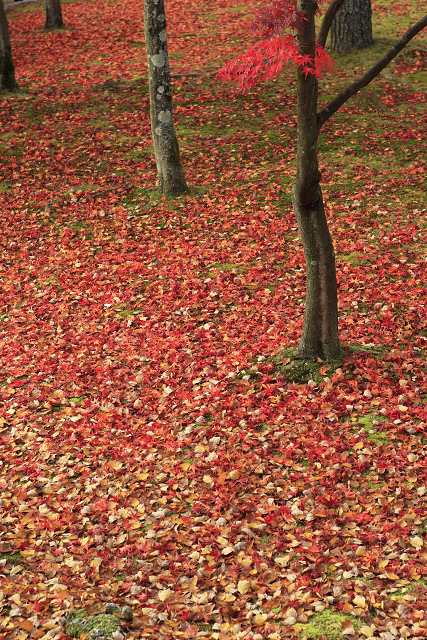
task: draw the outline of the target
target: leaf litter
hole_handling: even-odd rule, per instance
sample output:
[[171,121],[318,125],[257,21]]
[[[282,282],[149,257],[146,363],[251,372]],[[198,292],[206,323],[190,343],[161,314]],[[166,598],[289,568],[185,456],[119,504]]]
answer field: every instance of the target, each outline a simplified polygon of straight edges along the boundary
[[[304,294],[303,258],[287,191],[293,176],[295,105],[293,87],[282,81],[242,96],[210,79],[179,79],[174,87],[176,127],[188,128],[181,142],[185,169],[194,192],[175,202],[151,196],[156,173],[151,153],[146,82],[141,74],[143,48],[141,11],[102,2],[65,4],[66,30],[53,34],[40,33],[41,7],[33,6],[9,13],[18,80],[27,92],[8,98],[1,115],[4,164],[0,194],[4,216],[0,270],[1,414],[0,633],[9,638],[67,638],[62,616],[84,609],[89,617],[100,615],[110,603],[133,609],[133,620],[120,622],[128,638],[246,638],[319,637],[340,628],[344,637],[424,637],[426,633],[426,434],[425,193],[421,187],[426,168],[420,149],[426,137],[425,120],[417,109],[426,97],[412,66],[395,64],[394,73],[412,85],[379,80],[377,88],[389,115],[384,129],[375,120],[375,110],[351,102],[323,134],[323,181],[338,261],[342,339],[351,349],[336,370],[321,362],[319,379],[289,384],[273,361],[297,341],[301,328]],[[173,73],[216,69],[242,47],[240,4],[227,0],[214,9],[207,3],[167,3],[171,49],[184,55],[170,58]],[[416,70],[425,70],[425,37],[417,40]],[[99,92],[102,78],[121,80]],[[377,5],[379,21],[387,8]]]

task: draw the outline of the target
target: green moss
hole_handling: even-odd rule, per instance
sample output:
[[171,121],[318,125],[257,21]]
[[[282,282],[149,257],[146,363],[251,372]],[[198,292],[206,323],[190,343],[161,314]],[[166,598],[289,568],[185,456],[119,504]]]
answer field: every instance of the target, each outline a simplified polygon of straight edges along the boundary
[[363,266],[367,264],[370,264],[370,260],[366,260],[363,255],[356,251],[354,251],[347,254],[337,253],[337,258],[349,263],[354,266]]
[[[324,376],[319,373],[319,369],[326,364],[324,361],[316,359],[306,359],[299,357],[297,349],[293,348],[289,348],[277,355],[269,359],[274,365],[274,369],[278,372],[289,382],[306,383],[310,380],[320,382]],[[340,355],[337,359],[332,359],[327,362],[328,368],[324,375],[330,376],[336,369],[340,367],[347,353],[345,350],[342,350]]]
[[128,621],[133,617],[129,607],[122,608],[112,603],[106,604],[106,613],[102,613],[95,615],[88,615],[85,609],[74,610],[66,617],[64,622],[66,634],[75,638],[80,638],[83,634],[87,634],[87,640],[93,640],[97,638],[108,640],[114,632],[121,631],[121,620],[116,616],[120,615],[124,619]]
[[345,637],[342,632],[342,622],[347,621],[351,622],[355,631],[357,632],[363,624],[358,619],[352,616],[346,616],[338,612],[326,609],[324,611],[314,614],[309,624],[305,625],[301,633],[301,636],[305,636],[309,639],[317,640],[320,636],[324,635],[329,640],[341,640]]
[[373,443],[378,446],[384,446],[389,443],[389,439],[386,433],[378,430],[374,431],[375,427],[373,424],[373,421],[379,422],[383,422],[384,418],[374,413],[370,413],[358,419],[358,425],[362,427],[365,431],[369,440]]
[[20,553],[10,554],[6,553],[2,553],[1,555],[0,553],[0,560],[5,559],[7,564],[18,565],[22,563],[23,559]]
[[390,598],[393,600],[399,601],[403,596],[409,593],[414,594],[417,590],[422,589],[422,590],[427,589],[427,580],[421,579],[417,581],[412,581],[407,585],[403,587],[390,591]]

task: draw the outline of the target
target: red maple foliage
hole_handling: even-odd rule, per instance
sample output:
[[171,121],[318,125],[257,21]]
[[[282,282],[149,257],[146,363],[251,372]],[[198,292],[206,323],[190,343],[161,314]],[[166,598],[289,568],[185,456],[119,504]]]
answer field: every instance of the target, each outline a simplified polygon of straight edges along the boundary
[[[305,16],[297,11],[296,0],[276,0],[275,2],[263,7],[251,25],[254,31],[261,39],[256,42],[243,54],[236,57],[225,65],[218,74],[219,78],[229,81],[236,80],[240,89],[249,90],[254,87],[258,82],[276,78],[286,65],[301,67],[306,75],[313,74],[320,78],[326,72],[331,72],[333,67],[333,61],[321,46],[317,43],[314,67],[311,56],[301,54],[295,34]],[[291,31],[290,35],[285,33]]]

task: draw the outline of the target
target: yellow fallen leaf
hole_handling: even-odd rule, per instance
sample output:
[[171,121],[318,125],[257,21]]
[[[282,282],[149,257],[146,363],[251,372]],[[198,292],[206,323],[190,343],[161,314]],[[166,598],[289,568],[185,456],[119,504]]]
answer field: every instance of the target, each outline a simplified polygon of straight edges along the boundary
[[233,480],[238,479],[240,475],[240,470],[236,469],[229,472],[228,477]]
[[388,579],[393,580],[398,580],[400,579],[399,576],[394,573],[390,572],[386,572],[386,575]]
[[20,623],[20,627],[26,631],[30,633],[32,632],[34,628],[33,623],[29,620],[24,620]]
[[355,597],[353,599],[353,603],[357,606],[363,608],[365,607],[366,603],[366,602],[364,597],[360,595],[355,595]]
[[239,561],[242,566],[246,568],[252,565],[252,558],[249,556],[245,556]]
[[282,567],[286,566],[289,562],[290,556],[279,556],[275,558],[274,557],[274,561]]
[[229,593],[224,595],[223,600],[226,602],[234,602],[236,599],[236,597],[232,594]]
[[255,623],[255,624],[260,625],[264,623],[267,619],[268,618],[268,614],[264,613],[262,614],[256,614],[253,619]]
[[411,545],[417,549],[421,548],[423,546],[424,542],[422,538],[418,536],[415,536],[410,538]]
[[247,593],[249,591],[250,587],[250,582],[247,580],[240,580],[238,583],[238,591],[243,595]]
[[170,589],[167,589],[159,591],[158,596],[160,601],[164,602],[166,600],[172,595],[172,591]]
[[375,631],[374,627],[373,627],[365,625],[361,627],[359,631],[364,635],[369,638],[374,636]]

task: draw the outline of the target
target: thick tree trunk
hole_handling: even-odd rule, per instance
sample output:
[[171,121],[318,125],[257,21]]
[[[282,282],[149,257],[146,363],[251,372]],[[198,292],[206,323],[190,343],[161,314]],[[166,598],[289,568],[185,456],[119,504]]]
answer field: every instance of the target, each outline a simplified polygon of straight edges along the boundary
[[171,84],[168,56],[164,0],[144,0],[144,21],[149,80],[150,110],[151,127],[154,150],[158,174],[158,187],[161,193],[169,195],[179,195],[187,191],[187,187],[180,160],[179,148],[173,124]]
[[44,29],[57,28],[63,28],[63,22],[61,4],[60,0],[45,0],[46,21],[45,22]]
[[13,61],[8,23],[4,7],[3,0],[0,0],[0,92],[5,91],[15,91],[19,89],[15,78],[15,73]]
[[345,0],[341,6],[337,11],[331,26],[330,32],[331,36],[331,47],[333,51],[344,52],[349,51],[354,48],[360,49],[369,47],[373,45],[372,26],[372,15],[371,0]]
[[[318,133],[317,110],[317,99],[318,91],[317,80],[314,74],[306,74],[299,68],[298,73],[297,138],[297,164],[296,179],[292,189],[292,200],[305,255],[307,280],[306,285],[306,300],[303,329],[299,347],[299,356],[306,358],[320,357],[328,359],[338,355],[340,351],[338,333],[337,286],[333,245],[326,221],[318,167],[317,146]],[[314,18],[317,5],[315,0],[298,0],[298,10],[302,12],[306,19],[302,24],[298,34],[299,44],[302,55],[311,55],[314,66],[315,42],[315,22]]]

